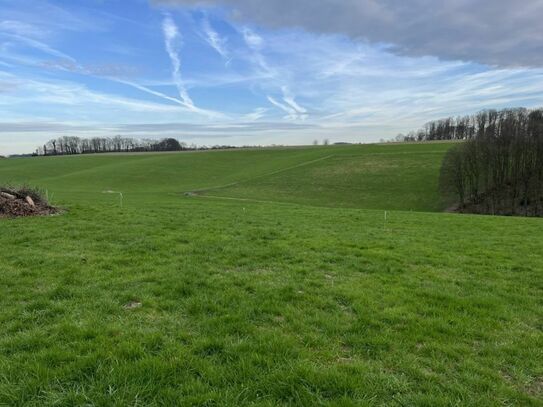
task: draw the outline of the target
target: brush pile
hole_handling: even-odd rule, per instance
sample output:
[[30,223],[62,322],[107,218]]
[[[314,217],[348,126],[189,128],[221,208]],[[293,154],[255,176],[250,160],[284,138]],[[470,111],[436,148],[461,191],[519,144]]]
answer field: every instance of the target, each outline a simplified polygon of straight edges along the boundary
[[5,217],[14,217],[37,216],[49,215],[57,213],[59,211],[48,204],[47,200],[40,191],[33,188],[25,187],[16,188],[10,187],[4,187],[0,186],[0,218]]

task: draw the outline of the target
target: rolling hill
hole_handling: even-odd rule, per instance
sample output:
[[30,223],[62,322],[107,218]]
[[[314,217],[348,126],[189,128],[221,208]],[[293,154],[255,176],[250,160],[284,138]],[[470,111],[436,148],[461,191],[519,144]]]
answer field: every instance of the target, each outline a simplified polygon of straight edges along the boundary
[[[474,405],[542,405],[543,362],[542,305],[543,225],[540,219],[471,216],[445,213],[436,188],[441,160],[450,144],[424,144],[287,148],[163,154],[104,155],[0,160],[0,183],[27,183],[45,188],[54,203],[68,210],[60,216],[0,220],[0,405],[358,405]],[[123,192],[123,207],[117,195],[105,191]]]

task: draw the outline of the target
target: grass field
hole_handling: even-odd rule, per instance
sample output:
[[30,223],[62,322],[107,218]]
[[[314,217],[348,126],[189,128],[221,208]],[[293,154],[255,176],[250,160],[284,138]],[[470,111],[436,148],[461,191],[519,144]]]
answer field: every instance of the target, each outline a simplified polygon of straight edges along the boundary
[[[438,169],[448,144],[319,147],[169,154],[112,155],[0,160],[0,183],[28,183],[45,188],[54,203],[68,209],[62,216],[0,220],[0,406],[86,406],[206,405],[454,406],[543,405],[543,220],[537,219],[490,217],[447,214],[437,192]],[[117,195],[101,193],[110,190],[123,192],[123,208]]]

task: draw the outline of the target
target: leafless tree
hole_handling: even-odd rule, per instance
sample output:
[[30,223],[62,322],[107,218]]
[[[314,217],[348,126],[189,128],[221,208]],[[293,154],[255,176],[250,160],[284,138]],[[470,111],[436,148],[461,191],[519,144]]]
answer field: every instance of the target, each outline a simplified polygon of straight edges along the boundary
[[[440,188],[447,197],[453,196],[461,210],[469,212],[512,215],[543,216],[543,110],[506,109],[501,111],[488,111],[482,112],[468,119],[462,119],[461,134],[466,135],[466,123],[471,123],[466,141],[452,148],[444,159],[441,172]],[[434,125],[430,124],[426,128],[433,132]]]

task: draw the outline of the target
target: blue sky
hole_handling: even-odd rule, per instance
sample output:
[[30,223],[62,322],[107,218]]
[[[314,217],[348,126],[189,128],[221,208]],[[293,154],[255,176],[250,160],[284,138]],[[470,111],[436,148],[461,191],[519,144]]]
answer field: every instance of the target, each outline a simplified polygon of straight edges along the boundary
[[[394,0],[383,1],[386,7],[371,0],[323,0],[321,8],[304,7],[304,0],[293,6],[282,0],[204,2],[185,0],[73,0],[67,1],[0,0],[0,154],[30,152],[50,138],[66,135],[86,137],[123,135],[138,138],[175,137],[183,141],[203,145],[225,144],[240,145],[309,144],[316,140],[372,142],[420,127],[429,120],[491,108],[543,106],[542,36],[538,21],[543,18],[541,2],[533,0],[508,12],[509,3],[503,1],[504,12],[497,15],[485,0],[469,2],[469,12],[453,1],[454,9],[433,10],[430,16],[426,0],[415,0],[409,10]],[[480,5],[478,18],[468,18]],[[439,17],[446,16],[446,25]]]

